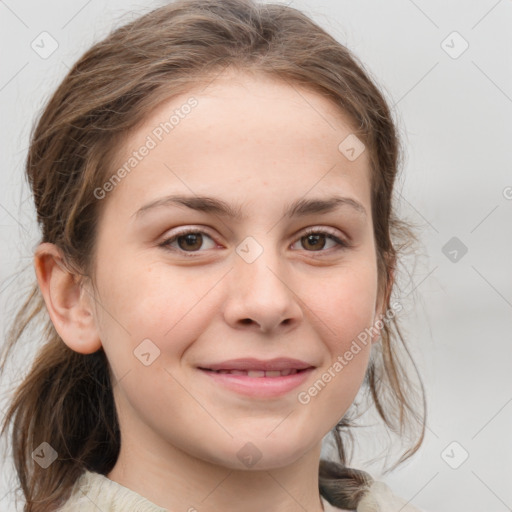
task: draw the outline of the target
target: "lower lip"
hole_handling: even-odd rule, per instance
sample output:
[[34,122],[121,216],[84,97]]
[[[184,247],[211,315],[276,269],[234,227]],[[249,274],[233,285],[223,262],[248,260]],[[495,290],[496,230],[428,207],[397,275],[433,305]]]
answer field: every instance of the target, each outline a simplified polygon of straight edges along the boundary
[[207,375],[216,382],[233,391],[246,396],[269,398],[281,396],[289,392],[302,384],[308,379],[314,368],[309,368],[288,376],[272,377],[251,377],[243,375],[223,374],[201,369],[199,370]]

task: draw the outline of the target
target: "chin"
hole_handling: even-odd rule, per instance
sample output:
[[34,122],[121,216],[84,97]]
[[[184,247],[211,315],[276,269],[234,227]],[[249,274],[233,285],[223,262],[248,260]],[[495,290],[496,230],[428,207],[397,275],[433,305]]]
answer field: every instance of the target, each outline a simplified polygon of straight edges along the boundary
[[308,447],[304,444],[304,439],[296,440],[292,437],[286,435],[287,433],[283,430],[284,435],[266,434],[259,437],[255,436],[245,436],[242,442],[239,437],[234,443],[236,447],[233,457],[226,461],[231,469],[254,470],[252,471],[277,469],[293,464],[302,457],[308,451]]
[[309,436],[305,429],[298,431],[285,420],[280,424],[273,421],[271,426],[266,425],[265,429],[259,428],[230,429],[230,433],[234,437],[228,439],[226,434],[223,439],[216,437],[207,442],[203,439],[199,445],[190,446],[190,454],[212,464],[233,470],[246,470],[253,471],[277,469],[292,465],[313,449],[318,448],[318,457],[320,453],[321,439],[317,439],[318,432],[310,431]]

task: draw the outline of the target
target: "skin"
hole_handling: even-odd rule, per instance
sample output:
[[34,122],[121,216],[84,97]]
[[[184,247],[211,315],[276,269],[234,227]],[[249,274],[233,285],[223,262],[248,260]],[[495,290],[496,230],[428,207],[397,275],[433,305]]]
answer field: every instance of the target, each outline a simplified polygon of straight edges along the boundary
[[[372,343],[368,343],[308,404],[300,404],[296,394],[311,387],[349,348],[353,340],[383,313],[377,291],[377,267],[371,215],[370,172],[367,150],[351,162],[337,148],[353,130],[349,121],[324,96],[266,77],[225,73],[203,90],[198,89],[161,104],[126,140],[115,164],[122,165],[155,128],[193,95],[199,103],[105,198],[99,222],[94,257],[94,284],[78,282],[65,266],[57,246],[42,243],[35,252],[36,275],[52,321],[63,340],[73,350],[86,354],[104,348],[114,374],[114,395],[121,428],[122,445],[118,461],[108,477],[169,510],[238,511],[243,503],[244,512],[296,511],[299,503],[308,512],[322,511],[318,487],[318,468],[322,440],[343,416],[354,399],[364,377]],[[197,369],[199,365],[250,356],[265,359],[282,356],[303,359],[316,367],[305,384],[281,397],[269,398],[247,397],[228,390]],[[245,217],[242,221],[176,206],[160,206],[135,216],[141,206],[170,194],[209,195],[239,206]],[[354,199],[364,207],[366,215],[347,205],[324,215],[317,213],[291,219],[282,216],[284,207],[296,199],[327,198],[334,193]],[[187,257],[185,241],[172,243],[174,250],[158,245],[187,226],[203,231],[203,241],[193,243],[194,257]],[[316,251],[303,232],[308,228],[331,229],[341,240],[350,240],[351,246],[343,249],[328,237],[319,237]],[[235,250],[250,235],[264,251],[250,264]],[[161,352],[147,367],[133,353],[145,338]],[[250,441],[262,458],[250,469],[239,460],[236,453]]]

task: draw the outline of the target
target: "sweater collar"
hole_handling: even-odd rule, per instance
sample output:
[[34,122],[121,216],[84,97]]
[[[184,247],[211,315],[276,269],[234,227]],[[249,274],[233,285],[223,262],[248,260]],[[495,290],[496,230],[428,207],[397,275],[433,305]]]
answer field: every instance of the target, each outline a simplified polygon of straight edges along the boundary
[[[77,504],[85,504],[91,506],[91,510],[95,510],[95,505],[100,510],[112,512],[169,512],[168,509],[163,508],[153,503],[136,492],[110,479],[102,474],[86,470],[81,476],[76,483],[73,492],[76,492],[77,498]],[[324,512],[339,512],[342,510],[334,507],[321,496]]]

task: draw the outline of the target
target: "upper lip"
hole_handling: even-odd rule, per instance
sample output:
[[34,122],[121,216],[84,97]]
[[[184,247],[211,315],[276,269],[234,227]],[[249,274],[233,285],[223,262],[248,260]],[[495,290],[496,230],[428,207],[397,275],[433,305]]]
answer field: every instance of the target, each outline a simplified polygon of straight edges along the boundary
[[213,370],[262,370],[264,371],[294,369],[300,370],[314,367],[313,365],[300,360],[289,358],[278,358],[267,360],[261,360],[254,358],[242,358],[229,360],[218,363],[209,364],[201,366],[198,368]]

